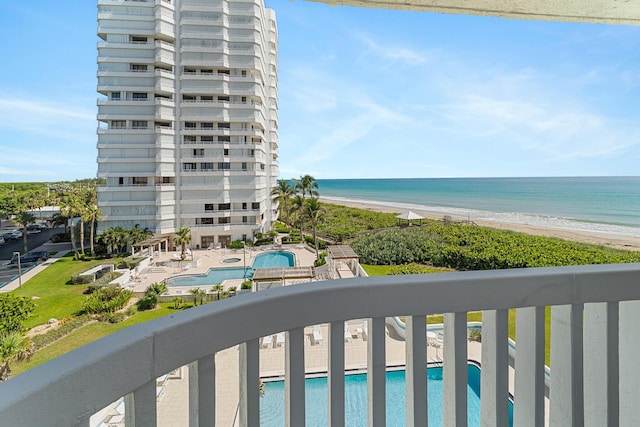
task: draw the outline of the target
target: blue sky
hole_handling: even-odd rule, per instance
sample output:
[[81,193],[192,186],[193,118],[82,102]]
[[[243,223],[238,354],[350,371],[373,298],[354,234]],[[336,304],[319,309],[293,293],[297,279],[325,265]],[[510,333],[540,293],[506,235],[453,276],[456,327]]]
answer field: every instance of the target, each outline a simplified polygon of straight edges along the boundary
[[[639,27],[540,22],[414,12],[332,7],[311,2],[278,0],[266,3],[277,12],[279,31],[279,65],[280,171],[285,179],[308,173],[318,178],[640,175],[640,31]],[[32,0],[25,2],[0,2],[0,145],[0,181],[53,181],[93,177],[96,172],[96,2],[85,0],[59,2]]]

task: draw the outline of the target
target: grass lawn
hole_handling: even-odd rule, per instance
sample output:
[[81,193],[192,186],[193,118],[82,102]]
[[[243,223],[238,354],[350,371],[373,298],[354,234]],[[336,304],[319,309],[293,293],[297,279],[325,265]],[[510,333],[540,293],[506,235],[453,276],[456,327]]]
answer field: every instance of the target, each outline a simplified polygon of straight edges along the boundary
[[30,297],[37,296],[36,307],[31,317],[24,322],[25,327],[29,329],[45,323],[52,318],[63,319],[79,312],[85,297],[84,292],[88,285],[72,285],[70,280],[72,275],[89,269],[99,264],[112,263],[118,263],[122,258],[92,261],[74,261],[71,253],[49,266],[22,285],[22,287],[12,292],[16,295]]
[[[160,304],[161,308],[136,313],[135,315],[119,323],[114,324],[102,322],[97,322],[91,323],[76,330],[50,345],[36,352],[29,362],[12,363],[12,377],[28,370],[45,362],[91,342],[130,326],[158,318],[168,314],[174,313],[178,310],[171,308],[173,302]],[[186,304],[185,308],[191,307],[191,304]]]

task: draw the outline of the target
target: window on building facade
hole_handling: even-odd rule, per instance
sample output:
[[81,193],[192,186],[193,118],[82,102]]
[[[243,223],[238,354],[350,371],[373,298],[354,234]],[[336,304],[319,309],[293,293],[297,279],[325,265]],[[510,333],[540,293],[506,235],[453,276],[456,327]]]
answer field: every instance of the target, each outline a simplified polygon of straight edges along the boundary
[[147,43],[147,37],[145,36],[136,36],[132,35],[131,37],[130,35],[130,42],[134,44],[140,44]]
[[124,120],[115,120],[111,121],[111,128],[114,129],[125,129],[126,127],[126,121]]
[[203,69],[199,72],[201,72],[201,74],[210,75],[214,74],[212,69]]
[[204,122],[202,123],[201,124],[201,128],[204,129],[213,129],[213,123],[211,122]]
[[135,100],[147,100],[148,97],[147,94],[148,93],[134,92],[132,94],[132,99]]
[[147,185],[148,180],[147,177],[133,177],[132,180],[132,184],[135,185]]
[[196,127],[196,123],[194,122],[185,122],[185,129],[195,129]]
[[183,141],[186,143],[195,143],[196,141],[196,136],[194,135],[185,135]]
[[133,122],[132,120],[132,128],[135,129],[147,129],[148,125],[147,121],[138,121],[134,120]]
[[218,136],[217,138],[218,142],[230,142],[230,136],[226,135],[228,136]]
[[230,218],[226,217],[228,218],[218,218],[218,224],[229,224],[230,222]]
[[213,211],[214,209],[214,204],[210,203],[211,204],[205,204],[204,206],[204,210],[207,211]]
[[121,93],[119,92],[112,92],[110,96],[110,99],[113,100],[120,100],[121,98]]
[[246,171],[247,169],[247,164],[246,162],[242,162],[241,167],[243,171]]
[[219,122],[218,125],[218,129],[230,129],[230,123],[228,122]]
[[214,168],[214,164],[211,162],[204,162],[202,163],[201,164],[201,170],[213,170]]
[[223,149],[223,154],[224,156],[228,156],[229,154],[229,149]]
[[205,217],[203,218],[196,218],[196,224],[211,225],[215,224],[214,223],[214,219],[213,218],[209,218]]
[[231,209],[231,204],[229,203],[222,203],[218,204],[218,209],[221,211],[226,211]]
[[218,96],[218,101],[223,102],[229,102],[230,98],[229,96]]
[[183,163],[183,170],[195,170],[196,168],[196,163]]
[[194,157],[203,157],[204,155],[204,149],[193,149],[192,152]]
[[230,163],[226,162],[219,162],[218,165],[218,169],[221,170],[230,170]]
[[201,142],[210,143],[212,143],[214,137],[212,136],[201,136]]
[[144,72],[148,71],[148,67],[147,64],[130,64],[130,71],[137,72]]
[[253,202],[252,205],[252,210],[259,210],[260,208],[260,202]]

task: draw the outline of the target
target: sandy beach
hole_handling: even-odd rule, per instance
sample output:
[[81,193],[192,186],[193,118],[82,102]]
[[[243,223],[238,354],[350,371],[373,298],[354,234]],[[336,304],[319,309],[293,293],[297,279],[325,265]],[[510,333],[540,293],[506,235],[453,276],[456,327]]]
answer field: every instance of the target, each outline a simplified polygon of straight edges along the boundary
[[[606,234],[599,232],[568,230],[494,221],[481,220],[470,218],[473,222],[479,225],[499,229],[510,230],[535,235],[560,238],[561,239],[605,246],[613,248],[640,251],[640,238],[629,236]],[[346,206],[380,212],[391,213],[403,213],[396,208],[373,204],[351,201],[338,201],[320,197],[320,200],[324,203]],[[444,215],[431,212],[418,210],[414,210],[414,212],[426,218],[442,220]],[[467,217],[457,217],[454,215],[450,215],[453,220],[467,220]]]

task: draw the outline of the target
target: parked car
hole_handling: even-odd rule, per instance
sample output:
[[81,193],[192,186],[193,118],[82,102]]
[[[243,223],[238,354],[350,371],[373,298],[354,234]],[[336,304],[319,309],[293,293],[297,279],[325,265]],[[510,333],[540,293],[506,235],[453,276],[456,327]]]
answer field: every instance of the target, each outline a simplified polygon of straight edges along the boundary
[[[49,255],[47,251],[33,251],[21,256],[20,257],[20,263],[32,263],[36,262],[43,261],[49,258]],[[17,264],[18,258],[15,254],[10,261],[11,264]]]
[[43,227],[41,224],[30,224],[27,226],[27,230],[30,231],[42,231]]
[[1,234],[0,236],[0,244],[4,244],[5,242],[4,238]]
[[[22,238],[22,232],[18,230],[14,230],[14,231],[3,234],[3,239],[4,237],[5,241],[11,241],[19,239],[21,236]],[[15,232],[17,231],[20,233],[19,234]]]

